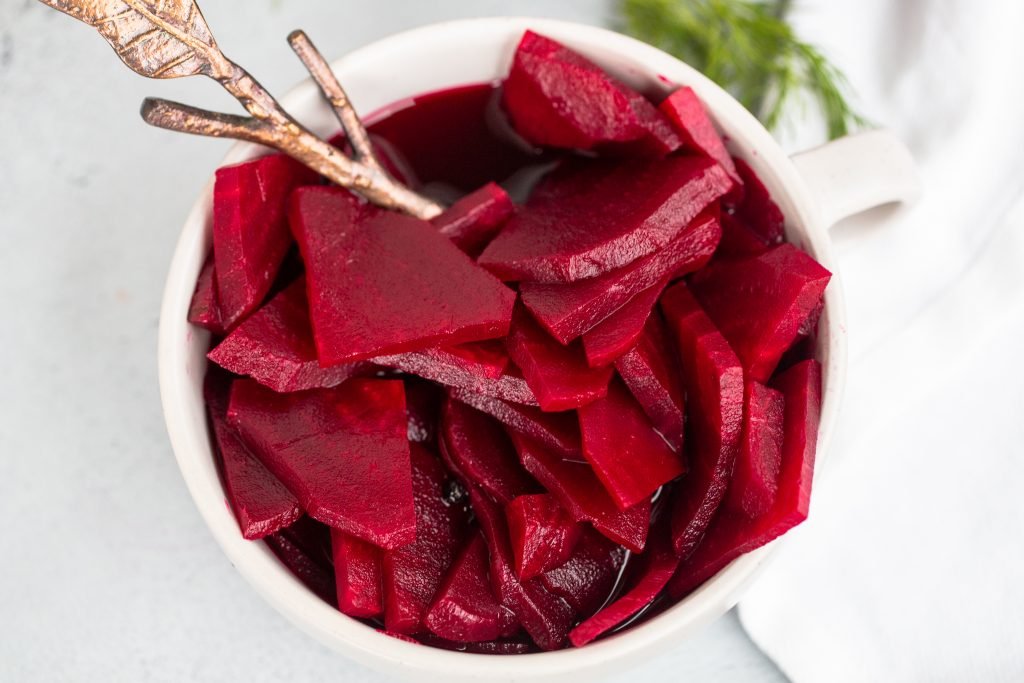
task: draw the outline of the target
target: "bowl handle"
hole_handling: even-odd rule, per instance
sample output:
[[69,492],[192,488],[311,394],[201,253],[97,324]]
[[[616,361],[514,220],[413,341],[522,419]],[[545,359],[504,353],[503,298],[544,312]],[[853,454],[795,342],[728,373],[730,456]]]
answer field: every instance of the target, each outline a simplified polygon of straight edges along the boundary
[[917,168],[909,150],[894,134],[887,130],[873,130],[847,136],[793,156],[792,161],[818,201],[825,225],[832,226],[844,218],[874,207],[893,202],[911,202],[920,195],[920,182]]

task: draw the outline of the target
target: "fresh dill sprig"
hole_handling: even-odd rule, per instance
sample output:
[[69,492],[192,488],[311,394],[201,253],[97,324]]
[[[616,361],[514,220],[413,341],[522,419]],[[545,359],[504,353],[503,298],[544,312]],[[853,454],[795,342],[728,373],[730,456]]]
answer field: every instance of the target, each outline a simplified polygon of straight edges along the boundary
[[839,137],[866,121],[853,109],[847,98],[848,84],[842,73],[816,48],[800,39],[785,18],[790,0],[621,0],[625,29],[636,37],[678,57],[714,80],[762,120],[768,129],[776,128],[786,110],[801,95],[811,96],[824,115],[829,139]]

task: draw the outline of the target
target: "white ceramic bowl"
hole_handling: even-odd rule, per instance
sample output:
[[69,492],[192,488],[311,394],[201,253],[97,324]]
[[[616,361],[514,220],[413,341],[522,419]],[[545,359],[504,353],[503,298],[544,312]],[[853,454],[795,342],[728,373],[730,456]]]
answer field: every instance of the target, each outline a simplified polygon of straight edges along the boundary
[[[775,543],[738,559],[687,598],[654,619],[586,647],[549,653],[499,657],[451,652],[399,641],[345,616],[312,594],[282,566],[264,544],[244,541],[228,505],[214,464],[201,393],[209,335],[185,321],[194,285],[209,248],[211,189],[209,185],[186,220],[171,266],[162,307],[159,340],[159,370],[162,399],[171,441],[183,476],[199,510],[231,562],[262,596],[302,629],[334,649],[373,668],[422,681],[519,680],[586,680],[616,671],[640,657],[653,657],[734,606],[743,588],[772,551]],[[334,63],[334,69],[360,111],[370,112],[414,94],[500,78],[506,73],[515,45],[525,28],[536,30],[581,52],[624,81],[645,90],[669,91],[665,81],[692,86],[728,138],[731,151],[747,160],[764,181],[787,217],[787,235],[835,274],[836,268],[826,227],[839,218],[877,204],[906,198],[914,189],[913,167],[903,147],[885,133],[876,132],[842,140],[790,160],[753,116],[716,85],[680,61],[648,45],[600,28],[541,19],[501,18],[441,23],[396,35],[359,50]],[[819,444],[819,463],[833,430],[846,369],[846,332],[840,278],[835,275],[827,291],[819,338],[824,387]],[[319,134],[332,133],[338,126],[312,82],[303,83],[282,100],[285,107]],[[237,163],[265,152],[255,145],[238,144],[223,162]]]

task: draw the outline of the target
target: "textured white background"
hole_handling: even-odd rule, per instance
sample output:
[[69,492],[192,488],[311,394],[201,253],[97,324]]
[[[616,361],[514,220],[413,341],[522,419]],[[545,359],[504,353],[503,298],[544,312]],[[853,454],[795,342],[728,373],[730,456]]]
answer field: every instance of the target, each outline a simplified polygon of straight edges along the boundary
[[[178,473],[164,431],[157,390],[155,356],[159,295],[177,232],[195,196],[226,149],[226,143],[178,136],[144,127],[135,111],[145,94],[159,95],[215,109],[234,104],[210,82],[151,82],[129,73],[95,33],[33,0],[0,0],[0,341],[0,681],[375,681],[383,679],[310,641],[262,602],[225,561],[197,514]],[[290,29],[305,27],[331,58],[401,29],[448,18],[496,14],[528,14],[607,24],[611,0],[497,1],[204,0],[205,13],[226,52],[245,65],[274,92],[281,92],[305,75],[283,40]],[[776,682],[782,676],[749,642],[732,614],[631,674],[628,680]]]

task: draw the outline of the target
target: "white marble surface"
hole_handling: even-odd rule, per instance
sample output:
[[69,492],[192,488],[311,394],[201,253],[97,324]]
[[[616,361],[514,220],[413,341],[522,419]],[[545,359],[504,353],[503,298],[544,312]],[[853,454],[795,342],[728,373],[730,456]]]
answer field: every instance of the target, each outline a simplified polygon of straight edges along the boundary
[[[164,431],[157,389],[155,354],[159,297],[177,231],[193,198],[226,149],[226,143],[176,136],[144,127],[136,112],[143,95],[159,95],[213,108],[232,105],[210,82],[149,82],[128,72],[94,33],[32,0],[1,0],[0,5],[0,297],[0,505],[4,541],[0,559],[0,681],[13,681],[378,681],[384,678],[349,662],[308,639],[262,602],[225,561],[197,514],[178,473]],[[496,2],[448,0],[362,3],[351,0],[206,0],[202,5],[224,49],[279,93],[304,75],[283,41],[289,29],[304,26],[332,57],[400,29],[447,18],[502,13],[545,15],[606,24],[612,3],[606,0]],[[732,614],[630,675],[630,681],[781,681],[780,673],[749,642]]]

